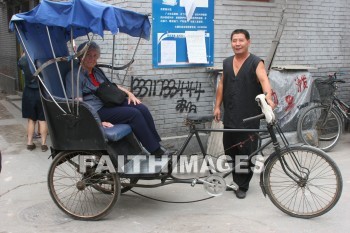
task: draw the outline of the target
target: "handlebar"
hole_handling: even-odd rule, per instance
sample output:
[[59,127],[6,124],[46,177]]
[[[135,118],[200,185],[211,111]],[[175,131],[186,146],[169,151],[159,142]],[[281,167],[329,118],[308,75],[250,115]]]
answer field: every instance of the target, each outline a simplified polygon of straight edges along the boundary
[[255,99],[258,103],[262,111],[262,114],[244,119],[243,118],[243,123],[245,123],[252,120],[263,118],[265,118],[267,123],[269,124],[273,124],[275,121],[275,116],[273,110],[270,105],[268,105],[265,98],[267,96],[264,94],[258,94]]
[[262,119],[260,118],[265,118],[265,114],[263,113],[252,117],[246,118],[242,120],[244,124],[245,123],[253,120]]
[[332,80],[319,81],[319,83],[326,84],[341,83],[345,83],[345,81],[344,80],[330,79]]
[[331,84],[331,85],[335,83],[346,83],[344,82],[346,81],[337,79],[337,73],[335,72],[336,73],[332,73],[328,74],[329,80],[321,81],[319,81],[319,83],[326,84]]

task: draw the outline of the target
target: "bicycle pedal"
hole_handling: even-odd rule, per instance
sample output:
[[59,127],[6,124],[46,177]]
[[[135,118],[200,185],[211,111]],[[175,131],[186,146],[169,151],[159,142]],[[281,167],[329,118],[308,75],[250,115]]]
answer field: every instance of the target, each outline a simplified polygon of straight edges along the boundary
[[239,189],[239,186],[235,183],[233,182],[229,185],[227,185],[227,188],[229,188],[235,191]]
[[193,179],[192,184],[191,182],[191,187],[194,187],[197,183],[197,179]]

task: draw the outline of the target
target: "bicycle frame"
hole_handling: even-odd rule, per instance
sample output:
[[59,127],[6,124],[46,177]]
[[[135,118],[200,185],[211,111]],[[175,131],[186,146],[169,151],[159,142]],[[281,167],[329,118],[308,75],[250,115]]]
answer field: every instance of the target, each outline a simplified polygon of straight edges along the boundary
[[[269,133],[269,139],[261,145],[253,152],[246,158],[242,160],[233,167],[228,171],[223,174],[223,178],[227,177],[230,174],[237,169],[243,164],[249,161],[256,155],[270,145],[273,144],[274,149],[274,153],[269,156],[264,163],[264,167],[274,156],[278,156],[281,154],[281,150],[280,143],[277,138],[274,128],[276,128],[278,132],[281,137],[285,147],[283,147],[288,149],[289,145],[283,133],[280,129],[277,123],[272,124],[268,124],[266,129],[203,129],[197,129],[195,124],[189,125],[190,131],[188,135],[181,148],[177,154],[176,162],[179,162],[181,156],[185,150],[192,138],[195,136],[199,146],[204,159],[208,156],[212,155],[207,154],[201,141],[199,133],[218,132],[238,132],[265,133]],[[307,180],[309,172],[306,168],[302,167],[295,157],[292,162],[299,168],[300,174],[295,173],[286,162],[283,158],[279,158],[284,172],[293,180],[298,183],[303,182],[303,180]],[[169,177],[173,179],[173,181],[167,182],[162,182],[164,183],[156,186],[177,182],[182,183],[187,183],[193,179],[188,179],[188,181],[180,180],[172,175],[173,167],[169,167],[167,179]],[[263,172],[261,172],[260,177],[260,186],[265,197],[266,193],[265,187],[264,185]],[[301,177],[300,173],[301,174],[305,174],[305,176]],[[210,165],[207,160],[208,168]],[[263,138],[259,137],[259,141]],[[136,183],[135,187],[139,187]],[[140,186],[144,187],[146,186],[140,185]]]
[[350,106],[348,105],[343,101],[336,97],[335,97],[332,102],[332,104],[344,117],[348,120],[350,120]]
[[[332,96],[332,101],[329,108],[328,113],[331,109],[335,109],[339,111],[338,112],[340,116],[342,115],[348,120],[350,120],[350,106],[345,103],[345,102],[341,100],[337,97],[336,92],[334,92]],[[335,89],[336,91],[338,88],[338,82],[342,83],[345,81],[341,80],[338,80],[337,78],[337,74],[335,73],[328,76],[332,79],[334,80],[331,83],[331,84]],[[328,116],[327,117],[328,119]]]
[[[329,97],[331,97],[331,101],[328,105],[328,103],[319,102],[326,108],[327,108],[327,114],[322,123],[322,126],[324,126],[329,118],[331,112],[333,109],[335,114],[337,114],[342,120],[342,115],[345,119],[350,120],[350,106],[348,105],[337,97],[336,91],[338,88],[338,83],[344,83],[343,79],[342,81],[337,79],[337,74],[335,73],[329,75],[330,80],[322,82],[323,83],[330,85],[335,89],[334,93]],[[318,102],[320,101],[316,101],[314,102]]]
[[338,114],[341,119],[342,115],[345,119],[350,120],[350,106],[345,103],[345,102],[341,100],[335,95],[332,96],[332,101],[329,105],[327,104],[323,104],[326,108],[327,106],[327,115],[322,123],[322,125],[325,125],[329,117],[332,110],[334,110],[336,114]]

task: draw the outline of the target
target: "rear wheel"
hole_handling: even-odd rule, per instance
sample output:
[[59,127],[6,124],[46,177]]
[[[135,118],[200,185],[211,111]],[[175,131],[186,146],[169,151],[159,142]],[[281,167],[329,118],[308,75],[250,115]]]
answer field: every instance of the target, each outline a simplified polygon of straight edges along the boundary
[[297,129],[298,135],[302,142],[308,145],[312,146],[317,147],[325,151],[330,151],[337,143],[339,139],[342,132],[342,120],[338,113],[333,109],[329,112],[328,106],[317,105],[306,109],[301,115],[298,122]]
[[[50,167],[48,177],[48,186],[50,194],[54,202],[62,211],[76,219],[85,220],[97,220],[105,216],[110,212],[120,196],[120,181],[117,174],[105,170],[103,171],[98,171],[97,166],[102,155],[93,153],[88,151],[75,151],[71,152],[61,152],[55,157]],[[81,161],[87,161],[86,165]]]
[[341,195],[342,189],[342,179],[341,174],[337,166],[329,156],[319,149],[307,146],[297,146],[285,150],[281,152],[280,156],[276,155],[268,162],[264,172],[264,184],[268,195],[274,205],[284,212],[294,217],[305,218],[313,218],[324,214],[334,207]]

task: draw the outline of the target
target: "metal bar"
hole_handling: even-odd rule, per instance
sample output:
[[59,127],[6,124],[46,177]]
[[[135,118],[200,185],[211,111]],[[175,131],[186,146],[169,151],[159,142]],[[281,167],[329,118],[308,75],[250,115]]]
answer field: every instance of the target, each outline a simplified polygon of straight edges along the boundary
[[177,162],[179,162],[180,157],[186,148],[188,144],[192,138],[194,134],[194,133],[192,130],[188,135],[180,150],[177,155]]
[[268,132],[268,130],[266,129],[196,129],[197,132]]
[[199,145],[203,155],[204,157],[206,155],[206,151],[205,151],[202,143],[200,139],[200,137],[198,131],[195,131],[195,135],[197,139],[197,141]]
[[[77,89],[76,87],[77,98],[78,102],[77,100],[77,111],[76,115],[79,116],[79,108],[80,98],[78,93],[80,93],[79,86],[81,67],[82,67],[80,63],[78,70],[77,77],[77,82],[76,80],[77,86],[76,84]],[[85,46],[89,46],[92,40],[93,40],[94,34],[93,34],[90,39],[88,35],[89,41]],[[88,50],[87,48],[82,56],[82,60],[84,59]],[[83,98],[82,96],[81,98]]]
[[[141,31],[138,42],[135,49],[131,60],[134,60],[134,58],[138,49],[138,47],[140,43],[143,33],[143,26],[146,20],[147,18],[148,20],[148,15],[146,19],[146,16],[141,26]],[[130,66],[128,66],[126,71],[121,85],[123,85],[126,77],[128,73]]]
[[[72,108],[74,112],[75,107],[74,104],[74,88],[73,90],[74,84],[73,77],[74,77],[73,73],[75,72],[73,72],[74,66],[74,61],[72,58],[71,63],[71,85],[73,92],[71,98]],[[73,36],[73,25],[71,28],[71,40],[70,38],[71,42],[72,50],[74,54],[76,53],[75,44]]]
[[[113,35],[113,39],[112,54],[112,67],[114,67],[114,63],[115,57],[114,58],[115,54],[115,35]],[[113,83],[114,70],[113,68],[111,71],[111,80]]]
[[[191,184],[194,178],[190,179],[180,179],[172,178],[173,180],[163,182],[156,184],[135,184],[121,183],[121,186],[126,187],[132,187],[149,188],[154,188],[163,186],[171,184],[178,183]],[[200,181],[197,181],[196,185],[197,184],[204,184]]]
[[[66,102],[69,112],[71,112],[71,111],[68,100],[66,93],[65,87],[63,83],[62,78],[61,72],[58,65],[57,61],[55,61],[56,68],[58,73],[62,89],[63,89],[64,97],[65,95]],[[48,26],[46,26],[47,33],[50,45],[50,46],[54,59],[56,59],[56,55],[54,51],[52,43],[50,34]]]

